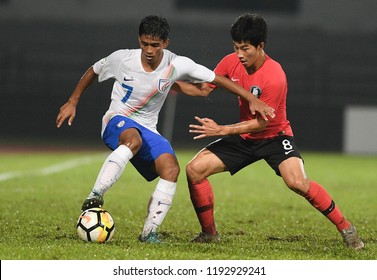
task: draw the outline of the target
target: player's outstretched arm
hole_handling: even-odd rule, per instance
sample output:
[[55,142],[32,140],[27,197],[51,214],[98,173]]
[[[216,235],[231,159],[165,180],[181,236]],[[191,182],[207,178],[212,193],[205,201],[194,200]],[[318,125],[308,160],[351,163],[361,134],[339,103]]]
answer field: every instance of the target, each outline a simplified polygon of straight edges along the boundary
[[215,89],[210,87],[207,83],[190,83],[182,81],[177,81],[173,84],[172,89],[178,92],[183,93],[186,95],[191,96],[207,96]]
[[262,131],[267,126],[268,122],[263,119],[259,118],[228,125],[220,125],[216,123],[213,119],[207,118],[201,118],[196,116],[195,119],[199,124],[189,124],[189,132],[192,133],[197,134],[197,136],[194,136],[194,139],[199,139],[207,137],[219,136],[223,136],[235,134],[241,134]]
[[61,107],[58,115],[56,119],[56,126],[59,128],[68,117],[68,125],[71,126],[76,114],[76,108],[80,98],[84,92],[97,77],[97,75],[91,66],[84,74],[78,83],[67,102]]
[[249,103],[250,110],[253,115],[257,112],[259,112],[263,119],[267,121],[268,117],[274,118],[275,116],[274,109],[270,107],[262,101],[255,97],[254,95],[247,91],[236,83],[227,78],[217,74],[214,80],[212,83],[223,88],[224,88],[233,93],[248,101]]

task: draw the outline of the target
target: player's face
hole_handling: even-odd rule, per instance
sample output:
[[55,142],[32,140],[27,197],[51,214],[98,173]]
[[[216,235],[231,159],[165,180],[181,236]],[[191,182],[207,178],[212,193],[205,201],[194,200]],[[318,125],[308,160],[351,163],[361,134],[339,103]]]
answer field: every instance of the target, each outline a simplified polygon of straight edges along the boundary
[[147,35],[141,35],[139,38],[139,42],[142,52],[141,56],[142,62],[147,64],[151,66],[158,66],[162,59],[163,55],[163,49],[167,47],[169,42],[169,40],[162,41],[164,40],[160,39],[157,39]]
[[233,42],[234,48],[235,51],[239,59],[243,66],[247,69],[255,69],[259,68],[261,61],[263,62],[264,58],[264,53],[263,51],[264,43],[262,43],[256,47],[248,43],[241,43]]

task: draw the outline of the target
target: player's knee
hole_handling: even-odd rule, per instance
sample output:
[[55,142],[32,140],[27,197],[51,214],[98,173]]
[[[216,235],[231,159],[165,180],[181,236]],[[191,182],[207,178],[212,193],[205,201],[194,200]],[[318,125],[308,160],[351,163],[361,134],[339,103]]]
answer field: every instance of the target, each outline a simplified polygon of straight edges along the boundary
[[163,170],[160,175],[161,178],[167,180],[167,181],[176,182],[180,173],[180,168],[178,164],[173,164],[175,165],[171,165]]
[[186,174],[188,178],[191,178],[194,174],[195,173],[195,169],[192,163],[193,162],[189,162],[186,166]]
[[190,182],[195,183],[200,181],[204,179],[203,175],[202,177],[201,167],[200,167],[201,165],[194,161],[190,161],[186,166],[186,170],[187,180]]
[[119,140],[119,145],[124,145],[128,147],[132,152],[135,155],[140,149],[142,145],[142,139],[138,133],[133,133],[135,134],[129,135],[126,137],[120,137]]
[[178,164],[170,168],[171,169],[170,172],[171,176],[175,178],[175,182],[177,180],[180,173],[180,168]]
[[292,179],[285,180],[286,184],[288,187],[288,188],[297,193],[301,195],[304,195],[307,191],[309,187],[309,181],[308,179],[300,178],[290,178]]

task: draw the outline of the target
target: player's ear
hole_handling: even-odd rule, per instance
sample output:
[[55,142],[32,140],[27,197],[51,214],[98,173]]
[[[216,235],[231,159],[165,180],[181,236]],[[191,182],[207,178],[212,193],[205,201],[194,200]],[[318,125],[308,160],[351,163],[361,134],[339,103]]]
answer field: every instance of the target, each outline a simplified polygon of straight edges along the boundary
[[163,48],[167,48],[170,42],[170,39],[166,39],[163,43]]
[[261,42],[258,46],[258,48],[262,49],[263,50],[265,46],[265,42]]

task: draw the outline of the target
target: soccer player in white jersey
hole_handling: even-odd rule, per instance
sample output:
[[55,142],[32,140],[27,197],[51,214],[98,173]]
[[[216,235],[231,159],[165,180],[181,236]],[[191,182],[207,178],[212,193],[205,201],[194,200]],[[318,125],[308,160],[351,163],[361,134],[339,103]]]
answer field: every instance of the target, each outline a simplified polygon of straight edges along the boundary
[[196,63],[187,57],[179,56],[166,49],[169,43],[169,26],[166,19],[154,15],[143,18],[139,27],[139,49],[127,49],[119,50],[100,60],[88,69],[78,83],[68,100],[61,108],[56,120],[56,124],[58,128],[68,119],[68,126],[72,124],[76,114],[76,108],[80,98],[84,92],[93,82],[97,77],[100,82],[111,78],[115,80],[111,96],[111,102],[108,110],[103,117],[102,129],[101,133],[103,141],[112,152],[105,161],[90,193],[82,205],[82,211],[94,207],[102,207],[104,203],[103,195],[120,177],[129,161],[133,164],[138,171],[147,181],[151,181],[158,177],[160,178],[148,204],[148,211],[143,230],[138,239],[143,242],[160,243],[157,233],[157,228],[161,224],[171,205],[176,189],[176,184],[180,169],[174,152],[169,142],[156,131],[158,115],[170,89],[180,90],[180,85],[173,83],[178,80],[189,80],[209,82],[224,88],[248,101],[252,112],[258,112],[265,118],[274,116],[273,109],[233,82]]

